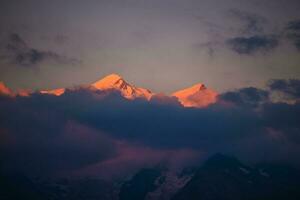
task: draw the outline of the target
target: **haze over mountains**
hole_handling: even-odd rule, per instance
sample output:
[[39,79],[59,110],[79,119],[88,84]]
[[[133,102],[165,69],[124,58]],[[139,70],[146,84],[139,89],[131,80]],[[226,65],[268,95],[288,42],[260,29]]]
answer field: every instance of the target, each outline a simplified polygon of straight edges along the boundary
[[[110,74],[99,80],[87,86],[79,86],[84,87],[93,90],[110,91],[108,90],[114,91],[118,91],[125,98],[131,100],[138,98],[142,98],[147,100],[151,100],[151,98],[157,95],[157,94],[147,89],[141,87],[137,87],[129,83],[123,79],[120,75],[116,74]],[[216,92],[212,90],[207,88],[204,84],[198,83],[188,88],[177,91],[167,97],[175,97],[179,101],[182,106],[187,107],[204,107],[216,102],[217,94]],[[38,91],[42,94],[47,94],[52,95],[59,96],[65,93],[66,89],[75,89],[73,88],[55,88],[57,89],[43,90]],[[1,82],[0,93],[12,96],[17,95],[22,95],[19,93],[14,93],[7,87]],[[165,96],[167,95],[158,94],[158,96]]]

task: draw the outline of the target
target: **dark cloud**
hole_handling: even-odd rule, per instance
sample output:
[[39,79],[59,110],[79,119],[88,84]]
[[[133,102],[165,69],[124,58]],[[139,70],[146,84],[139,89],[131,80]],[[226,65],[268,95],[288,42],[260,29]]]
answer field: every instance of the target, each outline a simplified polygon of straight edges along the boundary
[[43,62],[54,62],[58,64],[69,64],[73,65],[78,64],[82,61],[72,58],[70,58],[63,56],[51,51],[45,51],[32,48],[20,37],[20,35],[13,33],[14,34],[10,34],[4,45],[2,52],[3,52],[1,57],[2,59],[20,66],[30,67],[35,66]]
[[150,100],[151,102],[152,103],[160,105],[173,105],[180,106],[181,104],[176,97],[172,97],[164,95],[165,94],[156,94],[152,96]]
[[241,33],[246,34],[260,33],[263,32],[265,23],[266,23],[266,19],[265,18],[254,13],[252,13],[244,11],[237,9],[232,9],[228,11],[230,15],[231,16],[239,20],[242,24]]
[[298,100],[300,99],[300,80],[296,79],[282,80],[284,79],[273,79],[275,80],[271,80],[268,84],[271,90],[276,91],[282,93],[286,97]]
[[294,46],[298,49],[296,50],[300,50],[300,33],[291,33],[293,34],[288,34],[288,39],[289,39],[293,42]]
[[226,40],[228,41],[226,42],[230,49],[239,54],[250,55],[251,55],[259,51],[263,52],[267,52],[277,47],[278,45],[278,40],[275,36],[259,35],[254,35],[256,36],[244,37],[237,37],[230,39]]
[[268,103],[263,107],[262,114],[263,119],[265,122],[267,127],[268,127],[272,128],[275,133],[282,139],[281,142],[288,142],[293,143],[299,145],[300,143],[300,127],[299,123],[300,109],[300,104],[298,103],[293,104],[281,103]]
[[296,31],[300,31],[300,20],[292,20],[294,21],[290,21],[287,26],[287,30]]
[[[107,158],[113,157],[115,153],[114,146],[114,142],[102,132],[98,131],[74,121],[63,113],[59,105],[60,101],[50,96],[42,96],[37,94],[28,98],[20,97],[13,99],[2,96],[0,99],[0,141],[0,161],[5,169],[20,171],[28,175],[43,176],[51,176],[66,171],[77,169],[93,163],[99,162]],[[56,109],[51,109],[52,106],[56,106]]]
[[[148,102],[142,99],[128,100],[122,97],[118,92],[108,91],[95,91],[86,89],[67,90],[62,96],[34,94],[29,97],[0,97],[0,125],[1,129],[0,156],[2,163],[31,172],[43,174],[59,172],[66,170],[79,170],[85,168],[88,172],[89,166],[101,166],[102,172],[106,166],[110,166],[110,174],[114,174],[113,169],[113,164],[132,167],[132,162],[142,166],[141,162],[155,162],[171,155],[175,155],[183,149],[187,149],[191,152],[201,152],[201,154],[208,154],[219,152],[228,153],[256,161],[263,159],[285,160],[300,164],[297,156],[300,152],[299,142],[300,138],[299,129],[300,107],[298,101],[292,104],[272,102],[269,98],[269,93],[279,89],[295,95],[295,91],[287,88],[298,84],[299,80],[294,83],[284,82],[284,86],[273,83],[270,91],[254,88],[245,88],[221,94],[217,103],[205,108],[185,108],[179,105],[175,99],[158,95]],[[142,151],[147,153],[139,153],[135,151]],[[119,152],[116,157],[115,152]],[[188,157],[189,153],[184,155]]]
[[297,49],[298,50],[300,50],[300,20],[292,20],[294,21],[290,21],[287,26],[285,30],[286,32],[286,36],[288,40],[290,40]]
[[221,101],[226,101],[224,102],[235,104],[233,105],[245,106],[250,108],[259,106],[260,105],[269,101],[269,92],[264,90],[252,87],[247,87],[249,88],[245,88],[234,91],[227,92],[223,94],[219,97]]

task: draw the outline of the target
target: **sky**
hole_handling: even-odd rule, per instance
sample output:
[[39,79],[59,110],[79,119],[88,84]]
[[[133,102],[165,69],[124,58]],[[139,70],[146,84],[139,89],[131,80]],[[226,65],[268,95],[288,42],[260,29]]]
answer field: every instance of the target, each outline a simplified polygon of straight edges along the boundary
[[170,93],[200,82],[220,92],[247,86],[265,87],[267,81],[272,79],[300,78],[300,3],[296,0],[201,0],[121,0],[94,0],[82,1],[78,0],[48,1],[26,0],[28,1],[5,0],[0,2],[0,80],[13,89],[46,89],[92,83],[110,73],[118,73],[132,84],[150,89],[156,92]]

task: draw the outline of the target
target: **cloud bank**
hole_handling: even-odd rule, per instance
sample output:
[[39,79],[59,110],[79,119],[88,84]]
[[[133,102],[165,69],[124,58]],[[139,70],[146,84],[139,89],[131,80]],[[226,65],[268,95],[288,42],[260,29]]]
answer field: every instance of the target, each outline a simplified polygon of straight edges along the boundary
[[[177,161],[189,163],[193,160],[218,152],[229,153],[248,161],[253,162],[284,161],[299,165],[300,141],[300,126],[298,122],[300,115],[300,106],[299,101],[287,102],[283,100],[274,102],[270,96],[279,90],[291,98],[299,99],[299,80],[272,80],[266,90],[250,87],[224,93],[219,95],[218,101],[213,105],[203,108],[184,108],[172,99],[167,99],[160,97],[155,98],[149,102],[142,99],[128,100],[122,97],[119,93],[112,91],[97,91],[81,88],[73,90],[68,90],[61,96],[34,94],[28,97],[19,96],[15,97],[1,96],[0,101],[0,149],[0,157],[3,168],[19,170],[28,174],[42,175],[70,173],[72,171],[78,173],[92,170],[93,174],[117,174],[121,170],[116,166],[122,164],[124,171],[145,165],[164,163],[174,166]],[[108,165],[109,173],[104,172]]]

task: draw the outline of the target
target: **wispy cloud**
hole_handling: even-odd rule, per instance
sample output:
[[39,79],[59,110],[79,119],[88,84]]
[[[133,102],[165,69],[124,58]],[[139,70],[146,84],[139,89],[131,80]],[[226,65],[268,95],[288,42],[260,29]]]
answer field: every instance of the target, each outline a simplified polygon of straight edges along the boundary
[[52,51],[45,51],[30,47],[23,39],[21,36],[15,33],[11,33],[13,34],[10,34],[2,48],[2,52],[3,52],[1,56],[2,60],[5,60],[16,65],[26,67],[31,67],[36,66],[44,62],[53,62],[58,64],[75,65],[79,64],[82,62],[81,61],[75,58],[71,58],[64,56]]
[[292,20],[294,21],[290,21],[287,26],[287,29],[290,30],[296,31],[300,31],[300,20]]
[[300,80],[296,79],[282,80],[284,79],[274,79],[270,81],[269,80],[268,86],[269,86],[271,90],[282,93],[285,97],[291,98],[294,100],[300,100]]
[[279,42],[277,38],[278,37],[273,36],[263,35],[253,35],[255,36],[245,37],[237,37],[229,39],[226,42],[230,49],[239,54],[250,55],[252,55],[257,52],[267,52],[277,47]]
[[297,49],[298,50],[300,51],[300,20],[294,20],[290,21],[287,25],[286,30],[285,28],[287,38],[290,40]]

